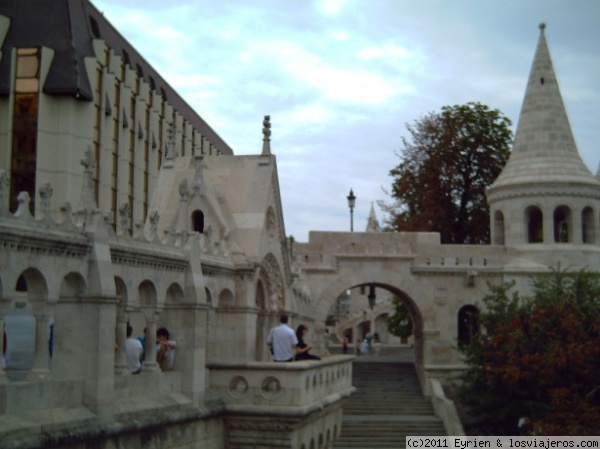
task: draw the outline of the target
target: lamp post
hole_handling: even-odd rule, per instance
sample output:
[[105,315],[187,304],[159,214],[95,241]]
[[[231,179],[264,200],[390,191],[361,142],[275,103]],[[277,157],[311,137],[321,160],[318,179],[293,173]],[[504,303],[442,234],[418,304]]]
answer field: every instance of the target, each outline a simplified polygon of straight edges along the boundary
[[352,189],[351,188],[349,195],[347,196],[348,204],[350,211],[350,229],[352,233],[353,231],[353,211],[355,204],[356,200],[356,196],[354,194]]

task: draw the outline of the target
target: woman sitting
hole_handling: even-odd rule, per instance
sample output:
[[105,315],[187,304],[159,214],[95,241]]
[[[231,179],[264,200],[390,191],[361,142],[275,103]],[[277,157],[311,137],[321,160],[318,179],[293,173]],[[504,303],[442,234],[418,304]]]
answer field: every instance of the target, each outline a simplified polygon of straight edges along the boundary
[[312,348],[312,346],[305,344],[304,337],[308,329],[303,323],[297,327],[296,333],[298,341],[297,350],[295,360],[320,360],[320,357],[309,353]]

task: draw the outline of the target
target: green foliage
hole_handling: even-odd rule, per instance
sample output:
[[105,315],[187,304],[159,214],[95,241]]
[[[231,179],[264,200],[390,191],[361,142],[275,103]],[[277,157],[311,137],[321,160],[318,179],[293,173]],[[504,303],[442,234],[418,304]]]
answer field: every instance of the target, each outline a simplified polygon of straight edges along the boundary
[[[477,424],[478,433],[496,435],[536,434],[541,435],[596,435],[600,418],[600,279],[599,273],[561,271],[560,267],[550,274],[533,278],[533,296],[525,297],[514,291],[514,282],[490,287],[490,292],[483,300],[485,307],[480,316],[482,335],[469,346],[460,348],[469,368],[460,378],[459,397],[462,404],[468,407]],[[523,430],[517,427],[520,417],[528,417],[528,425]]]
[[440,233],[442,243],[489,243],[489,208],[486,201],[485,191],[497,177],[508,159],[512,142],[511,122],[497,110],[492,110],[480,103],[470,102],[464,105],[444,106],[440,113],[430,113],[407,127],[412,139],[403,138],[403,148],[400,155],[401,163],[389,172],[393,179],[391,195],[395,201],[393,205],[379,204],[390,215],[384,221],[388,230],[405,231],[431,231]]
[[395,296],[392,299],[392,303],[395,308],[394,314],[387,318],[387,329],[390,334],[403,338],[407,338],[413,334],[413,323],[411,315],[408,309],[401,299]]

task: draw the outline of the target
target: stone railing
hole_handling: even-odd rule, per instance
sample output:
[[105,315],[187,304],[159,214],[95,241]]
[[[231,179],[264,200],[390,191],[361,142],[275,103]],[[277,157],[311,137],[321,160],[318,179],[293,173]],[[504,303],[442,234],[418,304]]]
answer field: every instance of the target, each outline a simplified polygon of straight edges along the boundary
[[226,410],[262,413],[266,407],[271,412],[278,411],[284,414],[305,414],[324,407],[348,396],[355,390],[352,384],[352,356],[342,355],[333,355],[318,361],[309,360],[289,363],[263,362],[229,363],[214,363],[209,365],[211,390],[222,399]]
[[454,402],[445,395],[441,383],[436,379],[430,379],[430,384],[431,400],[435,413],[443,422],[447,435],[456,436],[464,436],[465,434]]
[[263,448],[265,440],[270,442],[269,447],[295,447],[299,448],[326,447],[338,436],[341,428],[343,400],[351,395],[356,390],[352,385],[352,356],[336,355],[317,361],[313,360],[287,363],[265,362],[230,363],[209,363],[210,377],[209,383],[211,394],[218,397],[225,412],[226,446],[231,449],[248,448]]

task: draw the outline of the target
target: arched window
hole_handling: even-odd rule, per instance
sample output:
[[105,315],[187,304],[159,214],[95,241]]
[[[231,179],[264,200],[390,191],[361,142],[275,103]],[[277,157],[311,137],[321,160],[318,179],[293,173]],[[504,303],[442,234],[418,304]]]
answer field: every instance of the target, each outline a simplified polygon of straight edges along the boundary
[[476,336],[479,332],[479,310],[474,305],[466,305],[461,308],[458,313],[458,343],[462,346],[467,346],[471,344]]
[[582,212],[582,242],[585,244],[595,244],[595,230],[594,215],[593,211],[591,207],[585,207]]
[[565,206],[560,206],[555,209],[553,215],[554,239],[555,243],[566,243],[572,241],[572,235],[571,212],[569,208]]
[[192,230],[195,232],[203,233],[204,229],[204,216],[203,212],[199,210],[195,210],[192,214],[191,218],[192,220]]
[[525,214],[525,218],[527,230],[527,243],[539,243],[543,242],[543,216],[542,212],[537,206],[531,206],[526,209]]
[[505,241],[504,230],[504,217],[502,212],[498,210],[494,214],[494,232],[493,236],[492,243],[496,245],[504,245]]

